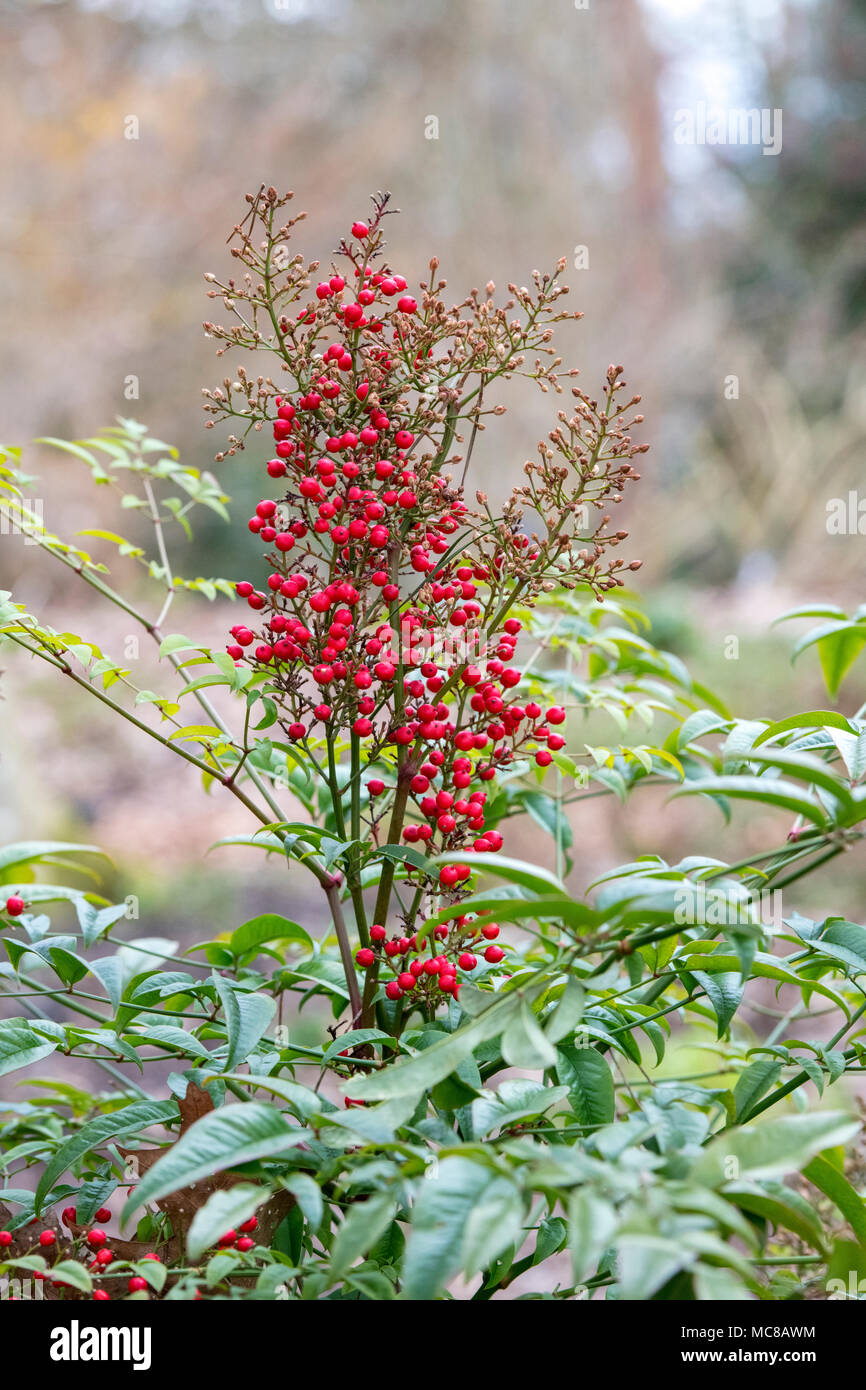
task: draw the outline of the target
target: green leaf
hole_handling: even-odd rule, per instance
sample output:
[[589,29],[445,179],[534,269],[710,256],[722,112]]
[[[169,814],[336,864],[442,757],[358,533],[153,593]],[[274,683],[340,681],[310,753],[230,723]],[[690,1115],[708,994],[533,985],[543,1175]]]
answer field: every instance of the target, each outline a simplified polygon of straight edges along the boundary
[[132,1191],[122,1213],[123,1222],[139,1206],[158,1199],[202,1178],[262,1158],[282,1154],[304,1142],[308,1132],[292,1124],[272,1106],[261,1102],[252,1101],[242,1104],[229,1105],[205,1115],[191,1126],[144,1175]]
[[740,972],[721,972],[716,974],[694,971],[694,977],[707,994],[717,1018],[717,1037],[721,1038],[726,1031],[741,1002],[746,983]]
[[831,619],[845,619],[846,615],[843,609],[835,605],[817,602],[798,606],[788,610],[773,620],[772,627],[782,622],[805,617],[819,617]]
[[866,1203],[845,1176],[835,1167],[819,1154],[803,1168],[803,1175],[838,1207],[847,1221],[860,1244],[866,1247]]
[[788,1229],[812,1246],[822,1252],[825,1247],[825,1238],[821,1222],[807,1201],[799,1194],[779,1182],[761,1187],[756,1184],[734,1184],[726,1189],[725,1196],[740,1209],[761,1217],[777,1227]]
[[524,1003],[516,1016],[512,1019],[503,1033],[502,1044],[502,1056],[509,1065],[526,1070],[545,1070],[554,1064],[557,1056],[556,1049],[543,1032],[532,1010]]
[[90,1293],[92,1289],[92,1279],[87,1269],[78,1261],[71,1259],[64,1259],[53,1265],[51,1272],[51,1279],[54,1284],[62,1283],[85,1293]]
[[774,1058],[763,1057],[753,1063],[742,1072],[737,1081],[733,1094],[736,1120],[741,1122],[747,1118],[754,1105],[769,1091],[781,1074],[781,1063]]
[[226,1072],[233,1071],[236,1064],[245,1060],[255,1048],[274,1016],[276,1005],[273,998],[244,990],[225,977],[215,974],[213,980],[223,1006],[228,1034],[228,1053],[223,1067]]
[[82,1155],[99,1149],[107,1140],[128,1136],[155,1125],[178,1119],[177,1103],[174,1099],[158,1102],[146,1101],[133,1103],[91,1121],[70,1137],[47,1163],[37,1188],[35,1210],[39,1212],[45,1197],[61,1174],[73,1166]]
[[600,1258],[610,1243],[617,1224],[615,1209],[611,1204],[586,1185],[574,1190],[570,1198],[568,1210],[569,1228],[569,1242],[575,1283],[581,1283],[593,1274]]
[[[519,885],[541,896],[548,897],[553,893],[569,897],[566,887],[556,875],[549,871],[494,853],[478,853],[470,855],[473,871],[479,873],[488,873],[494,877]],[[436,856],[433,862],[437,865],[465,862],[466,855],[457,852]]]
[[860,783],[866,775],[866,731],[860,731],[850,735],[840,729],[830,730],[833,741],[839,752],[851,782]]
[[545,1035],[550,1042],[556,1043],[572,1033],[582,1018],[585,1004],[585,991],[577,976],[571,974],[567,980],[564,991],[547,1016],[544,1029]]
[[866,928],[858,924],[836,919],[831,923],[821,937],[808,943],[825,954],[849,966],[850,973],[854,978],[866,972]]
[[756,738],[752,747],[756,748],[786,732],[810,728],[836,728],[855,734],[859,731],[842,715],[838,711],[820,710],[811,710],[773,723]]
[[404,1257],[402,1299],[409,1301],[430,1301],[438,1297],[451,1277],[460,1270],[463,1238],[469,1215],[491,1184],[492,1176],[489,1167],[460,1156],[447,1156],[425,1177],[411,1213],[411,1225]]
[[500,1035],[520,1007],[521,1001],[517,992],[499,998],[482,1013],[412,1058],[399,1061],[376,1073],[352,1079],[345,1088],[346,1094],[353,1098],[369,1100],[390,1099],[400,1096],[421,1095],[452,1074],[479,1044]]
[[0,871],[16,866],[37,862],[45,858],[59,855],[82,854],[95,855],[107,858],[104,852],[96,846],[59,841],[25,841],[0,848]]
[[498,921],[514,922],[526,919],[541,921],[560,921],[578,930],[598,924],[602,921],[601,914],[582,902],[557,896],[531,897],[527,899],[514,897],[503,897],[496,893],[479,893],[442,909],[428,920],[416,935],[421,944],[434,926],[464,913],[484,911],[494,912]]
[[155,1044],[161,1044],[172,1047],[190,1057],[210,1061],[210,1052],[198,1038],[180,1026],[169,1024],[159,1024],[149,1023],[143,1026],[136,1025],[135,1029],[126,1031],[126,1038],[134,1041],[140,1039]]
[[788,1115],[763,1120],[743,1128],[725,1130],[711,1140],[697,1160],[692,1171],[693,1179],[708,1186],[719,1186],[731,1179],[754,1178],[777,1178],[802,1167],[821,1150],[848,1141],[860,1128],[860,1122],[843,1112],[819,1112]]
[[548,1217],[540,1222],[533,1257],[533,1265],[538,1265],[560,1251],[563,1247],[568,1237],[568,1227],[565,1221],[558,1217]]
[[125,903],[112,905],[99,909],[83,898],[76,902],[76,912],[82,931],[82,936],[85,946],[89,946],[116,923],[126,916],[127,908]]
[[866,630],[852,626],[821,638],[817,643],[820,663],[828,692],[835,697],[848,670],[860,654],[866,642]]
[[282,1186],[293,1195],[305,1219],[312,1230],[317,1231],[321,1224],[324,1213],[324,1203],[320,1189],[313,1178],[302,1172],[282,1179]]
[[398,1205],[388,1193],[380,1192],[352,1205],[337,1231],[331,1251],[330,1270],[332,1282],[338,1282],[355,1262],[371,1248],[392,1222]]
[[182,650],[207,650],[199,644],[181,634],[171,634],[164,638],[160,645],[159,652],[160,657],[167,656]]
[[629,1232],[619,1234],[617,1241],[620,1275],[619,1294],[625,1300],[648,1300],[679,1271],[696,1263],[697,1255],[682,1242],[661,1236]]
[[750,1290],[739,1276],[729,1269],[700,1263],[696,1268],[693,1275],[696,1296],[697,1300],[710,1302],[751,1301],[753,1296]]
[[226,1190],[218,1190],[212,1193],[202,1207],[197,1210],[186,1237],[186,1253],[190,1263],[195,1263],[206,1250],[217,1243],[223,1234],[249,1219],[255,1212],[271,1195],[271,1189],[265,1186],[246,1183],[240,1183]]
[[492,1265],[508,1247],[520,1245],[523,1235],[524,1203],[519,1189],[513,1181],[504,1177],[493,1177],[469,1212],[464,1230],[461,1253],[461,1266],[464,1277],[470,1278]]
[[599,1127],[613,1122],[615,1110],[615,1091],[611,1071],[603,1055],[594,1047],[578,1047],[561,1045],[557,1048],[556,1071],[557,1079],[568,1088],[570,1104],[581,1124],[591,1127]]
[[494,1131],[510,1127],[519,1122],[545,1114],[568,1098],[568,1089],[564,1086],[547,1086],[540,1082],[530,1079],[503,1080],[495,1092],[486,1091],[471,1103],[472,1132],[476,1138],[486,1137]]
[[733,775],[703,777],[673,791],[672,797],[698,794],[729,797],[778,807],[796,815],[801,816],[819,826],[824,826],[827,818],[820,806],[803,796],[799,788],[780,778],[772,780],[756,776]]
[[52,1053],[58,1044],[39,1035],[25,1019],[12,1018],[0,1021],[0,1076],[40,1060]]
[[309,950],[313,950],[313,941],[307,932],[297,923],[277,914],[263,914],[247,921],[233,932],[227,944],[237,957],[269,941],[279,940],[300,942]]
[[329,1110],[335,1109],[332,1102],[328,1101],[317,1093],[297,1082],[285,1077],[270,1077],[239,1074],[229,1075],[219,1074],[210,1079],[225,1081],[233,1080],[261,1090],[265,1090],[285,1101],[290,1110],[302,1121],[306,1121]]
[[[828,998],[847,1015],[848,1011],[844,998],[831,988],[820,981],[799,975],[787,963],[787,959],[756,952],[750,971],[751,976],[776,980],[780,983],[793,984],[805,992],[815,991]],[[714,951],[676,959],[673,965],[683,968],[690,974],[698,972],[736,972],[740,965],[737,956],[724,952]]]
[[375,1042],[384,1044],[394,1048],[399,1046],[396,1039],[381,1030],[373,1028],[351,1030],[336,1037],[323,1054],[322,1061],[326,1063],[340,1056],[344,1051],[354,1049],[365,1044]]
[[192,724],[176,730],[169,736],[169,741],[185,740],[209,742],[225,738],[220,729],[212,725],[200,724]]
[[[413,1094],[399,1096],[377,1105],[360,1108],[352,1107],[345,1111],[333,1110],[324,1117],[320,1125],[331,1125],[341,1132],[337,1144],[345,1143],[342,1132],[347,1130],[367,1143],[381,1145],[394,1143],[399,1129],[410,1119],[417,1105],[417,1097]],[[326,1137],[326,1142],[333,1141]]]
[[720,732],[728,727],[729,720],[710,710],[698,710],[685,719],[682,725],[676,732],[675,748],[681,752],[689,743],[702,737],[711,732]]

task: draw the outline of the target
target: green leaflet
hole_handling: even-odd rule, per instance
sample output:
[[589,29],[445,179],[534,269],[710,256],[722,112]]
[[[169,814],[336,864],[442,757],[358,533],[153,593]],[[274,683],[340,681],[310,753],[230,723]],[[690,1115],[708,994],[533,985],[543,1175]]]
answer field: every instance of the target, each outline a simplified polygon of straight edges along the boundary
[[173,1100],[159,1102],[147,1101],[132,1104],[89,1122],[67,1140],[47,1164],[38,1185],[36,1195],[36,1209],[40,1210],[45,1197],[58,1177],[75,1163],[84,1154],[98,1150],[108,1140],[128,1137],[154,1125],[178,1119],[177,1103]]
[[137,1207],[153,1201],[202,1178],[265,1157],[284,1153],[303,1142],[307,1132],[291,1124],[273,1105],[252,1101],[245,1104],[227,1105],[204,1116],[193,1124],[144,1175],[133,1189],[124,1207],[122,1217],[124,1222]]

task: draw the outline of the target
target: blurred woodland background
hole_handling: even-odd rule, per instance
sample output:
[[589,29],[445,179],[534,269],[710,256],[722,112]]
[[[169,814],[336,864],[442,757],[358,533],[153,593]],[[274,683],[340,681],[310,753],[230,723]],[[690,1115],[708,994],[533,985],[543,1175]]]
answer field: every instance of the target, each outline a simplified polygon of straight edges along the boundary
[[[660,644],[679,654],[738,714],[776,716],[827,705],[814,652],[788,666],[795,628],[768,629],[783,608],[814,597],[853,607],[862,599],[862,536],[828,534],[827,502],[859,487],[866,416],[866,82],[865,0],[427,0],[423,6],[380,0],[0,0],[0,119],[5,193],[0,218],[4,327],[0,340],[1,439],[21,446],[49,527],[63,535],[119,520],[83,465],[31,443],[36,435],[82,438],[121,414],[139,419],[198,468],[208,468],[225,436],[204,432],[200,390],[225,375],[200,325],[212,312],[202,274],[229,268],[225,239],[260,182],[292,189],[309,216],[297,243],[309,256],[326,256],[375,189],[390,189],[402,215],[389,224],[394,263],[416,284],[435,251],[456,301],[473,284],[519,282],[567,255],[572,306],[586,317],[563,331],[563,353],[592,390],[613,361],[643,397],[651,449],[628,503],[629,557],[645,560],[638,581]],[[49,835],[103,844],[117,864],[108,892],[139,895],[148,931],[211,923],[218,932],[269,908],[317,925],[304,878],[243,849],[206,852],[214,840],[241,828],[235,806],[205,795],[196,779],[41,670],[15,659],[0,676],[0,841]],[[722,846],[718,810],[640,791],[624,810],[615,802],[574,821],[576,891],[610,865],[655,850],[675,860],[685,849],[733,858],[766,831],[739,812]],[[15,536],[0,536],[0,588],[12,588],[55,627],[85,634],[119,655],[126,635],[121,617],[95,613],[89,596]],[[240,521],[230,529],[216,517],[176,559],[186,574],[239,577],[255,553],[242,520],[259,492],[265,441],[216,469]],[[559,401],[515,384],[506,419],[487,432],[473,462],[478,486],[503,493],[552,424]],[[782,148],[677,143],[677,112],[704,104],[783,112]],[[222,643],[228,603],[179,599],[170,628]],[[863,921],[857,881],[847,868],[835,875],[832,907]],[[866,696],[862,662],[842,687],[842,707],[852,712]],[[547,863],[553,850],[530,824],[517,852]],[[105,549],[116,578],[138,583],[133,566]],[[738,660],[725,655],[729,636],[738,637]]]

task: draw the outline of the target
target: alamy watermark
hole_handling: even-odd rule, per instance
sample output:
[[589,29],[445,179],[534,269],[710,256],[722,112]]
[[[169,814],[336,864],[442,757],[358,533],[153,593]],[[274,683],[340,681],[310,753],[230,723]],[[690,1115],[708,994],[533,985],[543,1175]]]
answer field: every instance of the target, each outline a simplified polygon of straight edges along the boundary
[[856,490],[849,490],[846,498],[830,498],[826,504],[826,530],[829,535],[866,535],[866,497],[861,498]]
[[8,501],[0,507],[0,536],[9,535],[23,535],[25,545],[39,545],[44,531],[43,512],[44,508],[43,499],[39,498],[31,499],[21,498],[12,503]]
[[674,114],[674,140],[679,144],[720,146],[725,145],[744,145],[761,146],[763,155],[776,156],[782,151],[783,112],[781,108],[725,108],[698,102],[694,108],[680,108]]

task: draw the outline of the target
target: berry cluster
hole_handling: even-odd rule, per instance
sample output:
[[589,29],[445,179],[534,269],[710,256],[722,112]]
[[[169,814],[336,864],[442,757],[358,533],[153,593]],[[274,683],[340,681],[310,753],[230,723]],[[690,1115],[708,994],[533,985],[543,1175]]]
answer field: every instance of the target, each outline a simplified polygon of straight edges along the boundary
[[[110,1280],[114,1287],[120,1279],[129,1293],[147,1292],[149,1283],[141,1274],[125,1275],[122,1265],[130,1256],[115,1253],[110,1247],[108,1234],[99,1224],[72,1236],[72,1252],[78,1251],[92,1276]],[[225,1233],[214,1248],[213,1253],[232,1248],[243,1254],[253,1251],[257,1242],[251,1236],[258,1228],[258,1219],[254,1215],[241,1224],[238,1229]],[[36,1237],[32,1249],[47,1253],[56,1252],[68,1259],[70,1251],[60,1251],[56,1231],[44,1228]],[[61,1217],[63,1225],[74,1228],[78,1222],[76,1206],[68,1206],[63,1209]],[[40,1270],[33,1271],[33,1277],[40,1281],[50,1280],[57,1288],[73,1287],[61,1279]],[[12,1232],[0,1229],[0,1260],[16,1239]],[[108,1301],[113,1296],[105,1287],[96,1287],[91,1295],[94,1301]],[[95,1221],[102,1223],[110,1221],[111,1210],[102,1206],[95,1212]],[[162,1263],[160,1256],[150,1251],[134,1258]],[[121,1270],[112,1269],[120,1261]]]
[[[438,1002],[444,994],[459,997],[460,975],[471,975],[476,969],[479,960],[474,952],[482,950],[487,964],[498,965],[505,957],[504,949],[495,943],[500,931],[499,925],[486,920],[484,913],[475,917],[459,916],[449,926],[441,925],[434,929],[431,950],[423,942],[419,945],[417,935],[388,937],[387,929],[381,924],[373,924],[369,931],[371,946],[359,948],[354,959],[364,971],[376,964],[390,967],[392,977],[385,983],[385,995],[394,1002],[411,992],[414,1002]],[[437,953],[438,942],[444,943]]]
[[248,1252],[254,1248],[256,1243],[250,1234],[258,1229],[258,1220],[254,1215],[240,1224],[238,1230],[231,1229],[222,1236],[218,1243],[218,1248],[223,1250],[234,1247],[242,1253]]
[[[264,544],[271,569],[264,590],[243,579],[235,587],[255,618],[232,626],[229,656],[267,674],[286,737],[297,743],[329,728],[346,729],[369,745],[368,763],[391,759],[422,819],[399,828],[404,842],[428,844],[430,853],[460,850],[496,853],[503,844],[499,832],[485,829],[485,784],[525,750],[544,768],[565,741],[553,728],[566,718],[563,709],[520,703],[513,692],[522,675],[512,663],[522,623],[497,611],[508,549],[530,566],[540,555],[526,536],[506,529],[489,559],[471,551],[476,524],[458,490],[430,466],[402,399],[407,318],[418,313],[418,301],[405,293],[407,280],[386,267],[373,271],[378,219],[352,224],[353,244],[344,243],[355,280],[352,295],[337,270],[314,288],[319,308],[302,311],[304,322],[323,315],[340,329],[295,400],[275,396],[275,456],[265,466],[270,479],[287,481],[281,497],[260,499],[248,527]],[[469,865],[448,864],[439,871],[442,887],[453,888],[470,875]],[[371,799],[398,788],[381,777],[370,777],[365,786]],[[468,656],[483,652],[481,664]]]
[[[235,585],[250,614],[231,628],[227,654],[248,673],[244,689],[268,701],[268,717],[327,780],[338,833],[345,828],[343,797],[352,796],[352,844],[368,833],[373,846],[403,842],[417,898],[403,924],[408,942],[426,891],[460,902],[472,873],[472,855],[498,852],[504,846],[488,785],[523,757],[546,769],[564,747],[564,709],[534,702],[518,663],[517,648],[528,610],[547,592],[586,584],[599,598],[638,566],[608,555],[628,534],[610,529],[607,508],[621,502],[625,485],[639,477],[632,460],[646,448],[630,439],[637,396],[620,405],[621,367],[610,366],[600,401],[572,386],[573,408],[564,410],[497,516],[481,491],[470,505],[463,490],[476,437],[505,408],[489,400],[494,383],[519,373],[562,396],[565,371],[551,344],[554,323],[581,316],[560,311],[562,260],[552,275],[533,272],[533,289],[508,285],[509,299],[497,305],[493,282],[449,308],[435,257],[417,294],[387,259],[382,229],[389,197],[376,196],[371,218],[355,221],[326,269],[287,250],[298,216],[280,227],[276,218],[289,199],[262,187],[230,241],[244,273],[223,283],[211,274],[209,291],[237,321],[232,327],[204,324],[222,354],[237,347],[273,357],[288,382],[249,376],[242,366],[205,395],[207,415],[243,424],[217,459],[235,455],[264,430],[273,436],[273,456],[263,464],[269,483],[247,523],[268,561],[266,582],[243,578]],[[362,1013],[368,1019],[384,948],[368,939],[361,876],[362,855],[348,851],[343,861],[362,940],[360,964],[372,953]],[[395,870],[391,859],[383,864],[373,916],[387,922]],[[437,989],[446,995],[457,987],[460,950],[437,971]],[[388,987],[420,994],[409,967]],[[531,510],[538,532],[523,524]]]

